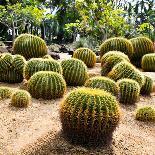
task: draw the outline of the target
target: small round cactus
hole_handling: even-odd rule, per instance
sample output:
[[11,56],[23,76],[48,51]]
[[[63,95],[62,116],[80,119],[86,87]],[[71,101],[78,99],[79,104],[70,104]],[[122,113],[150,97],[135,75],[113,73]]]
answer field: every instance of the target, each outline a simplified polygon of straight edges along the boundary
[[29,93],[30,92],[28,92],[24,90],[20,90],[16,91],[12,94],[11,99],[11,105],[15,107],[23,108],[24,107],[28,107],[28,106],[31,102],[31,97]]
[[144,71],[153,72],[155,72],[155,53],[150,53],[152,54],[147,54],[143,56],[141,66]]
[[74,51],[73,57],[81,60],[87,65],[87,67],[91,68],[95,66],[96,60],[96,55],[93,51],[88,48],[78,48],[78,49]]
[[112,80],[106,77],[96,76],[97,77],[93,77],[87,80],[84,86],[87,87],[93,88],[97,88],[103,90],[104,90],[111,93],[112,95],[117,96],[119,91],[119,88],[115,81]]
[[61,75],[55,72],[49,71],[40,71],[36,73],[29,79],[27,86],[28,88],[28,90],[32,96],[33,97],[37,99],[39,98],[48,99],[52,99],[59,98],[63,96],[66,90],[66,85],[65,81]]
[[107,142],[112,136],[112,134],[119,122],[120,116],[120,110],[119,105],[115,97],[113,96],[109,93],[103,90],[90,88],[79,88],[77,89],[72,91],[62,102],[60,108],[60,117],[64,134],[76,143],[89,144],[89,143],[94,144],[103,142]]
[[108,77],[114,80],[114,81],[118,81],[118,80],[126,78],[135,80],[136,81],[139,83],[140,87],[142,87],[144,83],[144,75],[137,69],[131,64],[130,63],[126,61],[123,61],[119,63],[115,66],[113,68],[108,74]]
[[141,66],[141,60],[144,55],[150,53],[154,53],[154,48],[153,43],[149,38],[145,37],[137,37],[129,40],[131,41],[131,42],[133,46],[134,50],[134,52],[132,56],[132,59],[131,59],[134,64],[139,67]]
[[108,52],[102,56],[101,61],[101,68],[102,66],[101,74],[102,76],[106,76],[116,64],[120,62],[125,60],[129,62],[131,61],[129,60],[128,56],[121,52],[117,51],[111,51],[109,52]]
[[87,68],[85,64],[80,60],[73,58],[71,59],[65,60],[64,59],[61,63],[63,71],[63,75],[67,84],[70,85],[75,86],[79,86],[84,85],[85,82],[88,78]]
[[100,55],[101,57],[106,53],[110,51],[120,51],[124,53],[130,57],[132,56],[133,52],[133,48],[132,43],[128,40],[124,38],[120,37],[114,37],[116,38],[111,38],[104,41],[100,48]]
[[18,37],[17,37],[15,41],[14,40],[13,49],[14,54],[19,54],[23,56],[27,59],[33,58],[42,57],[47,54],[47,49],[45,41],[42,39],[40,37],[29,34],[22,34]]
[[62,74],[62,68],[60,64],[60,63],[53,59],[47,59],[37,58],[33,58],[29,60],[25,66],[24,71],[24,78],[28,80],[29,80],[31,76],[35,73],[39,71],[51,71],[56,72]]
[[129,104],[133,104],[138,101],[140,94],[140,87],[138,83],[139,82],[134,81],[136,80],[128,79],[122,79],[117,82],[120,90],[119,99],[120,103]]
[[155,109],[151,107],[147,106],[145,107],[139,108],[136,112],[136,119],[140,121],[149,122],[155,122]]
[[149,77],[144,75],[145,81],[144,79],[144,84],[141,89],[141,94],[146,95],[150,95],[151,92],[153,92],[153,80]]
[[11,97],[12,91],[12,89],[8,87],[2,87],[4,86],[0,87],[0,101],[2,99],[6,99]]

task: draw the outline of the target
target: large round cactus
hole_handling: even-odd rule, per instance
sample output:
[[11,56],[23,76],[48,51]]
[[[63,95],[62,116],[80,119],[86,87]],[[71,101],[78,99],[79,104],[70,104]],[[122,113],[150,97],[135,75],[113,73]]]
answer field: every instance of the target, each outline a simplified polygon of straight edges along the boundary
[[28,80],[33,74],[39,71],[51,71],[56,72],[62,74],[62,68],[60,64],[60,63],[55,60],[51,59],[33,58],[31,59],[27,62],[27,63],[24,68],[24,78]]
[[63,96],[66,90],[66,85],[65,81],[61,75],[55,72],[49,71],[39,71],[32,76],[28,82],[28,90],[32,96],[33,97],[39,99],[37,98],[50,99],[59,98]]
[[117,51],[112,51],[108,52],[102,56],[101,61],[101,69],[102,67],[101,74],[102,76],[106,76],[116,64],[120,62],[125,60],[129,62],[130,62],[130,61],[127,55],[121,52]]
[[150,94],[153,90],[153,80],[149,77],[144,75],[145,80],[143,81],[145,81],[144,84],[141,89],[141,94],[146,95],[150,95]]
[[140,67],[141,65],[141,60],[144,55],[149,53],[153,53],[154,51],[153,43],[149,38],[143,37],[136,37],[138,38],[134,38],[130,40],[134,48],[134,52],[132,57],[132,61],[136,66]]
[[129,62],[125,61],[124,61],[119,63],[115,66],[114,66],[112,70],[108,73],[108,77],[116,81],[120,79],[127,78],[132,79],[138,82],[141,88],[143,86],[144,82],[144,75],[137,69],[131,64]]
[[0,101],[2,99],[6,99],[11,97],[12,91],[12,89],[11,88],[2,86],[1,88],[0,86]]
[[85,84],[85,87],[96,88],[104,90],[111,93],[113,95],[117,96],[119,91],[119,88],[115,81],[112,80],[106,77],[105,77],[95,76],[97,77],[93,77],[87,80]]
[[155,53],[151,53],[153,54],[147,54],[142,57],[142,61],[141,66],[144,71],[153,72],[155,72]]
[[94,67],[94,66],[96,62],[96,55],[93,51],[88,48],[78,48],[78,49],[74,51],[73,57],[81,60],[87,65],[87,67],[91,68]]
[[110,51],[120,51],[124,53],[130,57],[132,56],[133,52],[133,47],[130,41],[124,38],[120,37],[114,37],[116,38],[111,38],[104,41],[100,48],[100,55],[101,57],[106,53]]
[[14,42],[13,46],[13,50],[14,54],[18,54],[22,55],[27,59],[38,57],[42,57],[47,54],[47,49],[45,41],[42,39],[40,37],[29,34],[21,34],[19,37],[18,36]]
[[140,94],[140,87],[138,83],[139,82],[134,81],[136,80],[128,79],[122,79],[117,82],[119,86],[120,92],[119,97],[120,103],[129,104],[133,104],[138,101]]
[[67,84],[69,85],[78,86],[84,85],[85,82],[88,78],[87,68],[85,64],[80,60],[73,58],[71,59],[65,60],[64,59],[61,63],[63,71],[63,75]]
[[74,90],[62,101],[60,109],[60,117],[62,125],[63,132],[73,141],[79,143],[87,144],[92,143],[90,144],[97,143],[106,142],[107,139],[110,140],[112,133],[118,124],[120,118],[120,114],[119,105],[115,97],[113,96],[109,93],[105,91],[99,89],[85,88],[80,88],[75,90]]

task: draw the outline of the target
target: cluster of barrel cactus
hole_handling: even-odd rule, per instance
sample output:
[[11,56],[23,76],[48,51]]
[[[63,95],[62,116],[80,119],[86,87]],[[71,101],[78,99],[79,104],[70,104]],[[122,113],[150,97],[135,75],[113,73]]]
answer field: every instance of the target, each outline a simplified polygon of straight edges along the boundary
[[62,68],[60,64],[60,63],[53,59],[47,59],[37,58],[33,58],[31,59],[27,62],[27,63],[24,68],[24,78],[28,80],[29,80],[31,76],[35,73],[39,71],[51,71],[56,72],[62,74]]
[[24,107],[28,107],[28,106],[31,102],[31,97],[29,93],[30,92],[28,92],[24,90],[19,90],[17,91],[16,91],[12,94],[11,99],[11,103],[10,104],[15,107],[23,108]]
[[32,96],[33,97],[37,99],[39,98],[48,99],[52,99],[59,98],[63,96],[66,90],[66,83],[62,76],[58,73],[50,71],[40,71],[36,73],[29,79],[27,87],[28,87],[28,90]]
[[93,77],[87,80],[84,86],[86,87],[95,88],[96,88],[107,91],[113,95],[116,96],[118,96],[119,88],[115,81],[112,80],[106,77],[96,76],[97,77]]
[[152,54],[147,54],[142,57],[142,61],[141,66],[144,71],[153,72],[155,72],[155,53],[150,53]]
[[23,56],[27,59],[33,58],[42,57],[47,54],[47,47],[45,41],[42,39],[40,37],[29,34],[22,34],[16,38],[13,45],[13,53],[15,54],[19,54]]
[[99,89],[87,88],[79,88],[77,89],[72,91],[62,102],[60,108],[60,117],[64,134],[68,137],[72,139],[75,143],[79,142],[84,144],[95,143],[107,142],[111,137],[113,132],[118,124],[120,117],[120,112],[119,105],[115,97],[113,96],[109,93],[105,91]]
[[4,53],[0,55],[0,82],[17,83],[22,82],[23,78],[23,69],[26,62],[25,58],[23,56],[17,55],[12,55],[8,53]]
[[0,101],[2,99],[6,99],[11,97],[12,91],[12,89],[8,87],[1,86],[0,89]]
[[120,103],[129,104],[133,104],[138,101],[140,94],[140,87],[138,83],[139,82],[134,81],[136,80],[128,79],[122,79],[117,82],[120,90],[119,93],[119,99]]
[[95,66],[96,60],[96,55],[93,51],[88,48],[78,48],[78,49],[74,51],[73,57],[81,60],[87,65],[87,67],[91,68]]
[[63,60],[61,63],[61,64],[63,71],[63,75],[65,80],[68,85],[76,86],[80,86],[83,85],[88,78],[87,68],[83,61],[73,58],[70,59],[66,60]]

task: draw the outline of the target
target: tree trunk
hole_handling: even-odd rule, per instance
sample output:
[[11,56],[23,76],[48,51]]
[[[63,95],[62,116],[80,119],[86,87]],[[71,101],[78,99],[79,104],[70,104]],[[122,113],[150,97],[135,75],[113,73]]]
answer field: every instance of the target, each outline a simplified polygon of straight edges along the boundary
[[41,38],[45,40],[45,28],[44,21],[43,21],[40,26],[41,28]]
[[15,25],[13,20],[12,22],[12,44],[14,42],[15,38]]

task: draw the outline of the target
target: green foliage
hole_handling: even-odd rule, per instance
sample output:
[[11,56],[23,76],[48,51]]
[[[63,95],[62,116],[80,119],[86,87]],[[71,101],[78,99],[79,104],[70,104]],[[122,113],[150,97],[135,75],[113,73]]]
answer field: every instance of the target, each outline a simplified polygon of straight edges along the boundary
[[87,66],[87,67],[91,68],[95,66],[96,62],[96,55],[93,51],[88,48],[78,48],[78,49],[74,51],[73,58],[76,58],[82,60]]
[[149,77],[144,75],[145,80],[144,84],[141,89],[141,94],[146,95],[150,95],[150,94],[153,90],[153,82],[152,78]]
[[101,142],[111,141],[110,140],[112,134],[119,122],[120,116],[120,112],[119,105],[115,97],[113,96],[109,93],[105,91],[97,89],[87,88],[79,88],[77,89],[72,91],[62,102],[60,108],[60,117],[62,125],[63,132],[73,141],[77,142],[75,143],[89,144],[90,142],[96,144],[97,143],[101,144]]
[[143,70],[146,71],[151,72],[155,72],[155,53],[150,53],[152,54],[147,54],[142,57],[142,61],[141,65]]
[[3,99],[5,99],[10,98],[10,97],[12,93],[12,89],[8,87],[5,87],[1,86],[0,89],[0,100]]
[[30,92],[28,92],[24,90],[20,90],[16,91],[16,92],[12,94],[11,99],[11,105],[15,107],[23,108],[24,107],[28,107],[28,106],[31,102],[31,97],[29,93]]
[[73,58],[71,59],[65,60],[64,59],[61,63],[63,71],[63,75],[65,79],[65,80],[68,85],[79,86],[83,85],[88,78],[87,68],[83,61]]
[[63,96],[66,90],[66,83],[62,76],[62,75],[59,74],[55,72],[49,71],[39,71],[32,76],[28,82],[28,90],[32,96],[33,97],[38,99],[39,98],[48,99],[52,99],[59,98]]
[[40,38],[40,37],[29,34],[23,34],[16,38],[16,39],[13,46],[13,51],[15,54],[19,54],[23,55],[26,59],[28,59],[36,57],[42,57],[46,55],[47,53],[47,49],[45,41]]
[[106,77],[96,76],[97,77],[93,77],[87,80],[84,86],[87,87],[93,88],[97,88],[108,92],[115,96],[118,96],[119,88],[115,81],[112,80]]
[[60,63],[55,60],[50,58],[51,59],[47,58],[49,59],[35,58],[31,58],[33,59],[30,59],[27,63],[24,68],[24,78],[28,80],[29,80],[31,76],[35,73],[39,71],[51,71],[56,72],[62,74],[62,68],[60,64]]
[[25,58],[23,56],[17,55],[13,55],[5,53],[4,53],[0,55],[0,80],[1,82],[16,83],[22,82],[23,78],[23,72],[24,66],[26,62]]
[[153,53],[154,52],[154,48],[153,43],[149,38],[145,37],[136,37],[138,38],[134,38],[129,41],[131,41],[134,48],[134,52],[132,57],[132,61],[136,66],[140,67],[141,65],[141,60],[144,55],[149,53]]
[[106,53],[110,51],[119,51],[125,53],[127,55],[129,56],[127,57],[131,57],[133,53],[133,47],[130,41],[125,38],[120,37],[116,37],[114,38],[110,38],[104,41],[100,47],[100,55],[101,57]]
[[124,61],[119,63],[115,66],[114,66],[112,70],[108,73],[108,77],[116,81],[118,81],[120,79],[129,78],[127,79],[132,79],[138,82],[141,88],[143,86],[144,82],[144,75],[137,69],[131,64],[129,62],[125,61]]
[[102,56],[101,61],[101,69],[102,67],[101,74],[102,76],[106,76],[116,64],[120,62],[125,60],[129,62],[130,62],[130,61],[127,55],[121,52],[117,51],[110,51],[106,53]]
[[149,122],[155,122],[155,109],[151,107],[147,106],[145,107],[139,108],[136,113],[136,119],[140,121]]
[[140,87],[138,83],[139,82],[134,81],[136,80],[128,79],[122,79],[117,82],[120,89],[119,99],[120,103],[129,104],[133,104],[138,101],[140,94]]

